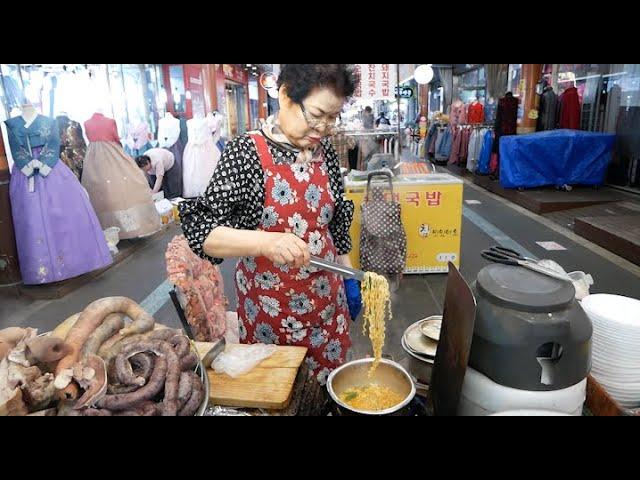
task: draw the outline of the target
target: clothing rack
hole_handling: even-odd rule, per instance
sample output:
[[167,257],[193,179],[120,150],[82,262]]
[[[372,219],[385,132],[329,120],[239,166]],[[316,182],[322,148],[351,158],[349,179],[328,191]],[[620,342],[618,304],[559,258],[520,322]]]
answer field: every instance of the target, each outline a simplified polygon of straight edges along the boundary
[[475,129],[494,129],[494,125],[492,124],[458,124],[457,127],[461,127]]
[[390,136],[397,136],[397,132],[389,131],[369,131],[367,132],[346,132],[345,135],[346,136],[356,137],[371,136],[385,135]]

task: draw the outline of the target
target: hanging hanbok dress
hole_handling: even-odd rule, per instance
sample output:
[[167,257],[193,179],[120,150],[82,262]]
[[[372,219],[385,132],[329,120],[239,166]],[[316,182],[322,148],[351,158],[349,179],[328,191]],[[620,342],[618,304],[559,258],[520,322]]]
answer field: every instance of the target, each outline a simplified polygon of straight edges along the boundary
[[81,179],[84,158],[86,154],[86,144],[84,139],[81,125],[77,122],[71,120],[65,115],[55,117],[60,135],[61,148],[60,149],[60,159],[69,167],[79,180]]
[[183,168],[183,156],[185,145],[180,137],[180,120],[169,114],[159,120],[158,135],[158,143],[159,147],[171,151],[174,156],[174,163],[172,175],[179,180],[172,188],[173,193],[177,196],[182,196],[183,188],[182,184]]
[[128,134],[125,141],[125,152],[129,155],[134,158],[145,153],[148,149],[153,148],[150,142],[150,132],[148,124],[144,122],[141,122],[136,125],[130,124],[128,128]]
[[66,164],[60,161],[60,137],[55,119],[39,115],[28,125],[22,116],[6,120],[9,144],[14,161],[10,185],[11,206],[20,267],[24,284],[35,285],[61,281],[109,266],[112,260],[102,229],[87,195],[76,177]]
[[212,176],[221,154],[214,142],[208,122],[204,119],[192,119],[187,121],[188,133],[188,142],[185,149],[183,157],[183,196],[187,198],[192,198],[200,196],[206,189]]
[[82,184],[88,192],[101,224],[103,228],[114,227],[120,228],[120,238],[125,239],[146,236],[155,232],[161,228],[161,221],[152,199],[152,193],[144,173],[130,156],[126,155],[120,143],[115,121],[96,112],[85,124],[86,135],[90,142],[84,162]]

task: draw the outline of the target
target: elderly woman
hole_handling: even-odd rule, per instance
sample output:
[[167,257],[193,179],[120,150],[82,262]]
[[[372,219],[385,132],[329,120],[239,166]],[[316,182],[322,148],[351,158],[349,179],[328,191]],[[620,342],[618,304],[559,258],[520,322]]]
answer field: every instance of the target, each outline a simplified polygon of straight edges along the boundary
[[260,130],[236,137],[226,147],[205,194],[198,199],[180,204],[182,225],[190,246],[197,254],[217,264],[227,257],[240,257],[236,269],[236,280],[241,341],[245,343],[271,343],[283,345],[300,345],[308,348],[307,364],[320,383],[324,384],[329,373],[345,361],[346,353],[351,344],[349,336],[349,317],[357,317],[360,307],[359,285],[336,275],[310,266],[310,255],[350,265],[348,254],[351,248],[349,229],[353,214],[353,203],[343,198],[343,185],[336,153],[328,139],[346,100],[354,92],[356,79],[349,64],[288,64],[282,66],[278,82],[280,109],[276,117],[270,117]]

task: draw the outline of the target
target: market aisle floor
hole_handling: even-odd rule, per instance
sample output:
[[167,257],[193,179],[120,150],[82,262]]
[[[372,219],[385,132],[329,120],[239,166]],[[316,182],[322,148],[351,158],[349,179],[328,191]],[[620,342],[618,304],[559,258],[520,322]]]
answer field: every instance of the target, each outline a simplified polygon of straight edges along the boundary
[[[486,262],[479,255],[480,250],[500,242],[524,250],[539,258],[550,258],[564,266],[568,271],[581,270],[592,274],[596,282],[591,292],[618,293],[640,299],[640,268],[610,254],[599,254],[602,250],[544,219],[511,205],[475,186],[465,185],[465,201],[476,200],[470,204],[465,203],[462,242],[462,274],[471,283]],[[181,325],[167,293],[170,286],[166,281],[164,254],[167,243],[181,230],[175,226],[149,242],[146,246],[118,265],[110,269],[93,281],[60,300],[31,302],[25,299],[17,299],[0,296],[0,328],[13,325],[38,327],[41,331],[47,331],[97,298],[113,295],[126,295],[140,302],[153,313],[159,322],[176,327]],[[400,337],[408,325],[429,315],[440,314],[446,286],[446,274],[404,276],[399,289],[392,293],[394,318],[388,326],[385,353],[400,362],[405,356],[400,344]],[[353,348],[350,355],[357,358],[370,354],[370,344],[361,331],[361,322],[352,323]],[[235,294],[233,286],[234,260],[223,263],[222,270],[231,309],[235,309]],[[567,250],[546,251],[538,242],[555,242]]]

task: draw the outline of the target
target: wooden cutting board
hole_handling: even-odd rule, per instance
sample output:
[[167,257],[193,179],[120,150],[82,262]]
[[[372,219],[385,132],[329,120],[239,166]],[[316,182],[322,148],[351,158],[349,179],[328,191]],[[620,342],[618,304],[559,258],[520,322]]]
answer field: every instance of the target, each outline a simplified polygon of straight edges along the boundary
[[[225,374],[219,374],[211,369],[207,371],[210,383],[210,401],[215,405],[250,408],[281,409],[286,408],[290,401],[293,387],[298,370],[306,356],[307,348],[292,346],[277,346],[276,352],[270,357],[264,360],[256,367],[246,374],[236,378],[231,377]],[[195,342],[195,347],[201,358],[213,347],[215,343]],[[243,344],[230,344],[226,346],[226,351],[233,349],[250,347]]]

